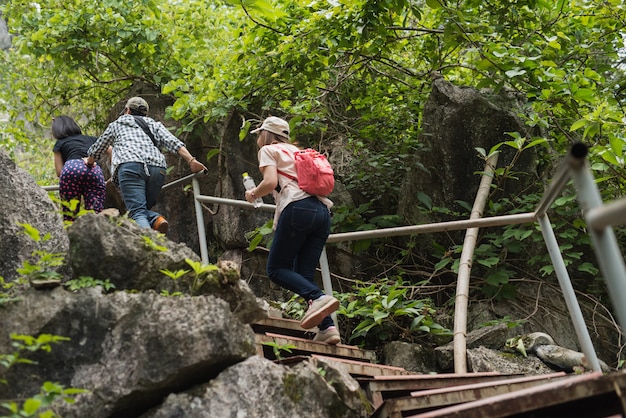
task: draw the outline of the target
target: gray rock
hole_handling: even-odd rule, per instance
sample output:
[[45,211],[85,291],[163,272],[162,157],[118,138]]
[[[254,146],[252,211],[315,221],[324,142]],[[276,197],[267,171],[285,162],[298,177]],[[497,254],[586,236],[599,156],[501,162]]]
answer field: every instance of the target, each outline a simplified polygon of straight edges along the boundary
[[410,372],[421,373],[427,373],[436,371],[433,353],[430,348],[426,348],[419,344],[398,341],[394,341],[385,345],[383,349],[383,358],[384,364],[403,368]]
[[514,374],[533,375],[554,373],[554,370],[549,367],[537,357],[533,356],[524,357],[505,352],[484,347],[478,347],[467,350],[467,361],[468,371],[473,372],[496,372],[504,374]]
[[256,354],[253,330],[243,324],[231,313],[227,303],[211,296],[186,297],[164,297],[151,292],[136,294],[121,292],[103,296],[97,288],[71,293],[60,287],[50,291],[29,291],[21,300],[5,307],[0,318],[0,353],[11,352],[8,334],[13,333],[32,335],[48,334],[67,337],[69,341],[53,344],[51,353],[37,352],[31,356],[38,364],[19,364],[13,367],[3,376],[11,385],[0,385],[0,399],[26,398],[39,391],[39,385],[48,379],[67,387],[86,389],[91,392],[79,396],[76,403],[58,405],[62,417],[84,417],[135,416],[159,404],[166,394],[184,390],[211,379],[230,366]]
[[[445,207],[453,210],[460,209],[455,201],[473,202],[481,179],[476,173],[484,171],[484,161],[478,157],[475,148],[483,148],[487,152],[494,146],[507,138],[506,132],[527,132],[527,128],[516,114],[522,111],[518,96],[503,90],[500,95],[467,87],[455,86],[441,77],[432,82],[432,90],[423,110],[423,132],[419,140],[428,147],[428,151],[415,156],[416,161],[408,164],[413,167],[424,167],[424,170],[416,169],[408,173],[402,184],[399,205],[399,213],[406,216],[409,221],[416,224],[429,222],[419,210],[420,203],[415,192],[420,190],[431,197],[434,206]],[[536,181],[537,161],[535,151],[531,149],[523,153],[516,163],[514,171],[528,173],[517,181],[510,180],[506,183],[504,192],[506,196],[518,193]],[[516,152],[512,148],[502,147],[497,167],[504,167],[512,162]]]
[[[119,218],[88,214],[78,218],[68,229],[70,244],[70,263],[75,277],[90,276],[98,280],[108,280],[119,290],[155,291],[160,294],[163,290],[170,294],[177,292],[196,295],[210,294],[225,300],[230,304],[231,308],[242,322],[249,323],[267,317],[267,304],[255,296],[244,281],[239,280],[239,271],[226,261],[210,266],[205,266],[206,270],[197,274],[188,260],[201,269],[199,256],[184,244],[176,243],[151,230],[137,227],[135,223],[124,217]],[[169,278],[163,271],[175,272],[185,270],[189,272],[177,279]]]
[[200,261],[198,256],[185,245],[176,243],[150,229],[139,228],[135,223],[125,218],[113,218],[92,214],[87,214],[78,218],[67,230],[70,242],[69,260],[75,277],[90,276],[98,280],[109,280],[118,290],[131,289],[140,291],[151,290],[158,292],[165,290],[171,293],[177,291],[190,293],[192,282],[190,275],[180,280],[173,280],[160,271],[167,270],[173,272],[180,270],[191,270],[190,266],[185,260]]
[[[498,324],[498,325],[483,327],[468,333],[466,339],[466,349],[482,347],[497,349],[503,348],[506,339],[507,327],[505,324]],[[448,371],[454,368],[454,341],[442,346],[436,347],[434,351],[435,360],[438,368],[442,371]]]
[[[188,392],[169,395],[161,406],[142,416],[142,418],[167,418],[171,417],[188,418],[238,417],[257,418],[282,418],[367,417],[362,404],[355,410],[348,407],[342,398],[345,393],[345,386],[337,384],[342,390],[330,385],[322,376],[313,362],[307,361],[290,368],[276,364],[263,358],[255,356],[226,370],[211,382],[200,386]],[[359,385],[350,378],[355,386]]]
[[2,16],[2,14],[0,11],[0,49],[5,50],[10,48],[11,44],[11,36],[8,32],[8,30],[7,25],[5,20]]
[[[18,167],[3,150],[0,150],[0,252],[0,275],[7,281],[12,281],[20,277],[16,270],[21,267],[25,261],[36,264],[40,257],[32,255],[36,250],[44,253],[65,254],[69,247],[68,238],[63,228],[63,222],[58,207],[54,204],[47,194],[34,180],[28,173]],[[37,230],[41,237],[39,241],[35,241],[24,233],[24,228],[19,224],[26,224]],[[53,268],[61,274],[67,273],[61,268]]]
[[[578,370],[592,370],[584,354],[567,348],[555,345],[546,344],[535,347],[534,350],[538,358],[539,358],[545,363],[557,370],[562,371],[570,372]],[[611,371],[607,364],[601,360],[599,360],[600,366],[603,372],[607,373]]]

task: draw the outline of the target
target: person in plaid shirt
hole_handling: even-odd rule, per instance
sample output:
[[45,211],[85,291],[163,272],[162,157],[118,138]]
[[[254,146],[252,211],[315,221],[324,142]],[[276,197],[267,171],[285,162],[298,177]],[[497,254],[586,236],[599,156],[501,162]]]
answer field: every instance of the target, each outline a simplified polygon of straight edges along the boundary
[[156,204],[159,193],[164,183],[167,165],[161,149],[180,155],[189,165],[192,173],[208,170],[204,165],[193,157],[181,141],[177,138],[161,123],[146,116],[149,109],[148,103],[140,96],[129,99],[121,116],[107,126],[105,131],[88,150],[87,164],[92,165],[112,146],[111,169],[112,179],[119,187],[130,218],[134,220],[140,227],[151,228],[166,234],[169,224],[163,216],[150,209]]

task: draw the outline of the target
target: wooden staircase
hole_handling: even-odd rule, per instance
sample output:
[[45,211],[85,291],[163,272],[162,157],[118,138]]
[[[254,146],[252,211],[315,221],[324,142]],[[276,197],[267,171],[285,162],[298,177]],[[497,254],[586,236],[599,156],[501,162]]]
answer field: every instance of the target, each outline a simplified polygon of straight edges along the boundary
[[[266,358],[286,364],[293,364],[310,357],[319,358],[330,364],[335,363],[349,372],[360,384],[373,406],[372,418],[425,418],[462,417],[466,418],[527,417],[564,417],[607,418],[626,417],[626,371],[614,372],[610,374],[592,373],[573,375],[561,372],[539,375],[509,375],[492,372],[459,374],[413,374],[402,368],[377,364],[375,352],[344,344],[333,346],[312,341],[315,333],[301,328],[298,321],[278,318],[267,318],[252,325],[255,332],[257,353]],[[277,358],[275,348],[290,346],[290,352],[282,350]]]

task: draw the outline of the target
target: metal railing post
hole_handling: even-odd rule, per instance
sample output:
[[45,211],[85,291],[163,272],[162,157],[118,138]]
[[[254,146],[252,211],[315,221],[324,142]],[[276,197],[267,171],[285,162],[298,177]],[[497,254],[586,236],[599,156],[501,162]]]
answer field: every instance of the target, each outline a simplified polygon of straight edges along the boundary
[[[626,267],[615,236],[612,227],[606,226],[600,229],[588,228],[588,230],[599,265],[607,285],[609,294],[621,328],[626,331]],[[602,206],[602,199],[586,159],[581,158],[580,164],[572,164],[572,176],[577,192],[578,200],[586,220],[587,215],[591,210]],[[586,156],[586,148],[583,156]]]
[[194,198],[194,202],[196,217],[198,232],[198,236],[199,240],[201,260],[204,265],[208,265],[209,263],[208,250],[206,238],[206,234],[203,214],[202,210],[202,206],[198,198],[200,195],[200,188],[199,183],[196,177],[192,177],[192,182]]
[[[330,274],[330,270],[327,255],[326,248],[325,245],[320,256],[320,266],[322,278],[324,293],[332,296],[333,292]],[[331,316],[338,330],[339,329],[336,314],[336,312],[332,312]]]
[[602,370],[587,328],[570,279],[561,253],[547,214],[538,218],[543,236],[558,280],[576,332],[581,348],[591,367],[595,371],[601,372]]

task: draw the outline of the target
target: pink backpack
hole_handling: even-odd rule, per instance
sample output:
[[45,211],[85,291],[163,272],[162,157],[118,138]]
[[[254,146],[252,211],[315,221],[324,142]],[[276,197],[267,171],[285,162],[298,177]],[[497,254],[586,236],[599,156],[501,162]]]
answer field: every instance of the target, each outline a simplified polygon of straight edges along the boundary
[[[307,149],[296,151],[294,155],[297,177],[294,177],[278,170],[278,173],[298,182],[298,186],[307,193],[312,195],[327,196],[331,193],[334,187],[334,173],[330,164],[324,155],[313,149],[307,147]],[[283,149],[283,152],[289,154],[289,152]]]

